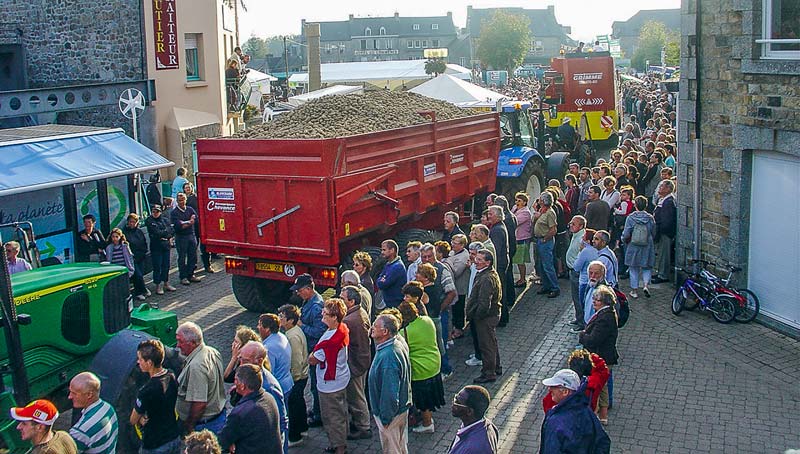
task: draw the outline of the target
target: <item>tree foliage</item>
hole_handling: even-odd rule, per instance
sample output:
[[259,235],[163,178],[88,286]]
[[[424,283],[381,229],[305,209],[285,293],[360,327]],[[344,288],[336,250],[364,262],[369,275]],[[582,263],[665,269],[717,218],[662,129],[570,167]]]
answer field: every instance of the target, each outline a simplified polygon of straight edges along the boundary
[[243,53],[251,56],[252,59],[261,59],[266,58],[267,54],[269,53],[267,44],[265,40],[254,35],[252,35],[249,39],[243,43],[242,48]]
[[666,54],[665,58],[667,66],[675,66],[679,64],[680,57],[679,36],[676,32],[669,30],[664,23],[653,21],[648,21],[642,27],[639,37],[639,44],[632,58],[632,66],[640,70],[646,70],[646,63],[649,59],[651,65],[661,65],[661,56],[662,48],[666,48]]
[[526,16],[513,14],[499,9],[489,20],[485,20],[482,25],[480,35],[477,41],[477,55],[483,65],[499,70],[508,70],[510,75],[522,62],[529,49],[530,43],[530,21]]
[[430,59],[426,61],[425,66],[425,71],[428,75],[432,74],[435,76],[445,73],[447,67],[445,62],[443,59],[436,58]]

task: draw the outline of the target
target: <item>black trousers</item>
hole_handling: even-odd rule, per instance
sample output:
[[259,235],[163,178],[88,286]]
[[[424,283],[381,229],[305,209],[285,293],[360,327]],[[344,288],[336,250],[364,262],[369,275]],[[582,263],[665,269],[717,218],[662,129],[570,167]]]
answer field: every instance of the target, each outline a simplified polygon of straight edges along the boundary
[[289,394],[287,402],[288,430],[288,435],[289,441],[299,441],[302,437],[301,433],[308,429],[306,411],[306,403],[304,397],[304,392],[308,379],[306,378],[294,382],[293,386]]

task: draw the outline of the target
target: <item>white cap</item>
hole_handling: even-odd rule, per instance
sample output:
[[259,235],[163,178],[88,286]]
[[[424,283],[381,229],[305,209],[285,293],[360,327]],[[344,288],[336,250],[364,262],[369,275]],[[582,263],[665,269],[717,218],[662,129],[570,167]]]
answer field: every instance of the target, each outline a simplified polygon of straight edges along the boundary
[[577,373],[569,369],[560,369],[553,377],[543,380],[542,384],[549,387],[563,387],[573,391],[577,391],[580,385],[580,378]]

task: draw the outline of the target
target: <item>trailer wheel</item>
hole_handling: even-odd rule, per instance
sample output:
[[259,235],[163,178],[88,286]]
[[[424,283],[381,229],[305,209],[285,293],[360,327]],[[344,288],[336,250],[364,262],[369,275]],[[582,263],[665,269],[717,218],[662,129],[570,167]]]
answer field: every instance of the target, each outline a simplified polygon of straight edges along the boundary
[[290,301],[291,293],[289,290],[291,284],[286,282],[255,278],[246,276],[232,275],[232,288],[234,295],[241,306],[250,311],[260,313],[276,312],[277,307]]
[[530,159],[526,164],[520,176],[516,178],[505,178],[498,180],[499,188],[497,192],[506,196],[510,203],[514,201],[516,192],[525,192],[529,197],[531,201],[537,198],[545,187],[545,182],[544,178],[545,174],[544,169],[538,160]]

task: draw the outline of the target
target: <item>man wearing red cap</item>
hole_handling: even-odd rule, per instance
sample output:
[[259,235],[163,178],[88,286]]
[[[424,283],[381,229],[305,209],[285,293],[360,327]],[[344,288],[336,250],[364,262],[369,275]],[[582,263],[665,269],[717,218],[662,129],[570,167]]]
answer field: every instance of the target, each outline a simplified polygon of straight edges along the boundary
[[11,417],[15,420],[20,421],[17,427],[23,440],[28,441],[34,446],[29,452],[33,454],[77,454],[77,448],[75,443],[65,431],[53,431],[52,427],[59,414],[55,406],[47,400],[36,400],[24,407],[15,407],[10,409]]

